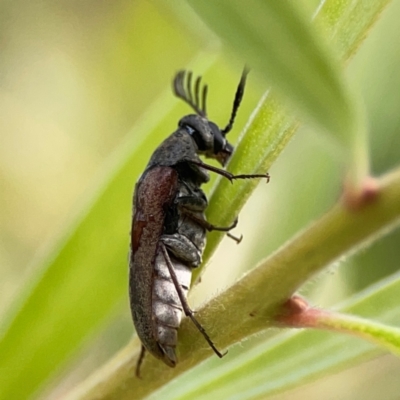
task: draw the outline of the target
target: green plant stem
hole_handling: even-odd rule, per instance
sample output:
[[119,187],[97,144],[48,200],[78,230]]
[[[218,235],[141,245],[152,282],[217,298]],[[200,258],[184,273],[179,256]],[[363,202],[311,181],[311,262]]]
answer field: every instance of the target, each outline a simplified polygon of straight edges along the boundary
[[372,342],[390,351],[400,357],[400,343],[399,339],[400,335],[400,329],[366,319],[335,312],[325,312],[319,317],[319,325],[314,328],[346,333],[360,337]]
[[400,357],[400,328],[390,326],[363,318],[351,315],[310,306],[305,299],[299,296],[295,295],[284,305],[283,310],[284,312],[277,315],[275,319],[285,327],[294,328],[310,328],[347,333],[370,341],[384,348],[388,349],[393,353]]
[[[400,222],[400,167],[377,180],[379,191],[376,197],[372,201],[353,211],[348,209],[341,198],[332,209],[265,260],[236,283],[204,306],[196,315],[219,348],[223,349],[261,330],[276,325],[274,317],[281,306],[297,289],[313,275],[340,258],[355,252],[369,242],[376,240],[394,229]],[[129,350],[125,349],[98,373],[74,392],[70,394],[69,399],[116,399],[143,398],[164,384],[214,354],[205,345],[203,339],[186,317],[180,327],[178,352],[180,361],[175,369],[170,369],[151,356],[146,357],[143,367],[143,379],[139,382],[134,376],[134,369],[139,347],[131,344]]]

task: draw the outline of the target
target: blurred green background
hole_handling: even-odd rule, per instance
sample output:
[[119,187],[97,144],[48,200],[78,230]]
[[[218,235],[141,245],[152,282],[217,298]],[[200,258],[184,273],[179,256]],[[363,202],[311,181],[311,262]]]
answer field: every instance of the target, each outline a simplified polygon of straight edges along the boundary
[[[175,104],[170,88],[171,79],[177,70],[189,66],[197,73],[207,72],[204,79],[209,83],[209,114],[212,119],[223,125],[228,119],[233,96],[244,62],[224,53],[221,43],[183,2],[139,1],[114,0],[110,1],[28,1],[0,2],[0,301],[0,335],[5,328],[7,318],[23,296],[20,292],[27,282],[40,279],[40,269],[54,243],[64,236],[101,182],[113,163],[117,163],[127,143],[132,146],[145,140],[132,128],[141,122],[147,109],[165,95]],[[270,171],[272,178],[269,185],[261,185],[241,213],[237,233],[245,236],[239,248],[230,240],[224,240],[191,298],[194,307],[230,284],[248,268],[278,247],[300,229],[322,214],[339,196],[344,171],[336,157],[334,144],[308,127],[303,126]],[[373,173],[378,175],[397,165],[400,158],[400,45],[400,0],[395,0],[385,11],[348,67],[349,78],[361,91],[368,115]],[[133,333],[125,283],[121,280],[115,305],[106,317],[93,326],[85,338],[41,390],[39,397],[55,399],[85,377],[127,343]],[[304,292],[318,305],[330,305],[398,269],[400,260],[400,234],[398,230],[351,259],[343,260],[304,288]],[[400,392],[398,376],[400,362],[392,356],[385,356],[367,364],[325,379],[282,398],[376,399],[384,388],[388,400]],[[244,103],[231,139],[233,143],[265,88],[258,88],[250,76]],[[118,276],[124,278],[127,272],[126,260],[131,202],[130,194],[109,207],[111,216],[113,207],[122,207],[126,213],[126,252],[122,248],[114,262]],[[182,103],[158,134],[164,138],[175,129],[177,117],[189,111]],[[140,162],[145,163],[160,139],[150,139]],[[88,282],[87,296],[102,297]],[[304,6],[312,10],[318,2],[303,0]],[[99,246],[105,246],[114,239],[107,236]],[[97,268],[94,264],[78,266],[90,270]],[[132,174],[132,189],[139,175]],[[105,280],[115,278],[112,270]],[[251,347],[251,340],[242,345]]]

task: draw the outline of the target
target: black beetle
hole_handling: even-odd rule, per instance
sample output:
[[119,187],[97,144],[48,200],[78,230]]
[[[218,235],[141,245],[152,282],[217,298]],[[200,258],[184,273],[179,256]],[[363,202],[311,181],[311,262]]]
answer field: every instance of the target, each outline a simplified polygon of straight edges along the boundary
[[146,350],[169,366],[174,367],[177,362],[175,351],[177,343],[177,331],[180,325],[183,311],[193,322],[217,355],[222,356],[194,315],[187,302],[186,298],[191,279],[191,270],[201,264],[203,251],[206,240],[206,231],[217,230],[227,232],[236,226],[237,220],[229,227],[214,226],[206,220],[204,213],[208,203],[205,194],[199,187],[210,179],[207,170],[215,172],[231,180],[264,177],[269,179],[269,174],[245,175],[235,175],[202,162],[198,155],[204,155],[218,160],[223,167],[233,153],[233,146],[224,138],[232,128],[237,111],[243,96],[247,73],[244,69],[237,89],[229,122],[222,131],[216,124],[207,119],[206,108],[207,84],[200,90],[201,77],[197,78],[192,89],[192,72],[179,71],[173,82],[174,94],[193,108],[196,114],[184,116],[179,122],[178,129],[167,138],[154,152],[145,170],[135,187],[131,236],[131,248],[129,260],[129,290],[131,311],[136,331],[142,343],[142,348],[135,374],[139,376],[141,364]]

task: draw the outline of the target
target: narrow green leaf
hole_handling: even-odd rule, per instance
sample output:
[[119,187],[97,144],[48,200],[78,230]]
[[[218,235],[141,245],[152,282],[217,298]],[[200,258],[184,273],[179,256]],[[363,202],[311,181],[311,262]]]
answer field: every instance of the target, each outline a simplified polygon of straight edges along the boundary
[[350,334],[372,342],[400,356],[400,329],[360,317],[311,306],[306,299],[294,294],[286,303],[276,318],[277,322],[286,328],[307,328],[318,329],[341,332]]
[[306,17],[300,11],[294,2],[253,0],[244,2],[239,0],[223,0],[218,2],[198,1],[189,1],[191,5],[211,28],[254,69],[258,76],[286,94],[287,98],[309,119],[314,121],[341,141],[344,154],[352,142],[351,136],[356,135],[360,123],[353,96],[349,92],[334,56],[327,51],[328,47]]
[[[253,113],[245,130],[242,134],[232,159],[228,166],[229,170],[234,173],[262,173],[268,170],[294,134],[298,125],[297,121],[291,117],[272,93],[268,92]],[[340,2],[333,0],[328,0],[323,3],[315,17],[315,22],[326,30],[329,39],[341,45],[341,54],[345,63],[356,49],[355,44],[348,38],[347,33],[354,30],[355,34],[350,36],[359,47],[361,37],[365,37],[366,32],[376,20],[384,7],[391,0],[382,0],[376,3],[374,0],[350,2]],[[259,182],[255,180],[237,181],[232,184],[223,179],[219,179],[211,198],[211,206],[207,211],[207,216],[209,220],[224,226],[229,225],[233,220],[238,209],[242,208]],[[355,181],[362,179],[368,164],[366,157],[366,139],[363,135],[367,132],[362,128],[353,138],[353,170],[356,175]],[[205,265],[224,236],[221,232],[211,232],[208,237],[207,247],[204,256]],[[194,272],[194,280],[202,273],[200,269]]]
[[373,0],[351,1],[326,0],[322,2],[315,19],[319,27],[323,32],[326,39],[330,41],[333,40],[340,56],[342,60],[349,60],[357,50],[374,21],[379,17],[381,13],[392,0]]
[[321,329],[326,328],[352,334],[373,342],[382,347],[392,352],[398,356],[400,356],[400,328],[397,328],[376,322],[340,313],[332,313],[320,319]]

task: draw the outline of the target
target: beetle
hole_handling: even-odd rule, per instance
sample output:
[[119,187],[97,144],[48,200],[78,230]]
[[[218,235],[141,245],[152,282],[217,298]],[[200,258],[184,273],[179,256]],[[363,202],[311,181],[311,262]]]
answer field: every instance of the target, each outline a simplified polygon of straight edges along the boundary
[[192,72],[181,71],[177,73],[173,82],[173,90],[176,96],[189,105],[196,113],[184,116],[179,122],[177,130],[164,140],[153,153],[147,166],[135,187],[133,202],[133,214],[131,232],[131,244],[129,260],[129,293],[132,316],[135,327],[142,344],[141,351],[136,368],[136,375],[140,377],[140,369],[146,350],[169,366],[174,367],[177,362],[175,350],[177,343],[177,333],[183,313],[190,318],[213,350],[219,357],[223,357],[194,315],[186,299],[190,284],[192,269],[200,266],[206,241],[206,232],[214,230],[228,232],[236,226],[237,218],[231,226],[223,227],[215,226],[207,221],[204,214],[208,204],[206,196],[200,187],[210,179],[208,171],[215,172],[230,180],[253,178],[269,178],[269,174],[234,175],[227,171],[205,163],[200,159],[200,155],[215,159],[224,167],[232,154],[234,148],[226,139],[226,134],[232,129],[237,112],[243,97],[248,70],[244,69],[236,93],[230,118],[226,127],[222,130],[213,122],[208,119],[206,110],[207,84],[201,89],[201,75],[192,86]]

